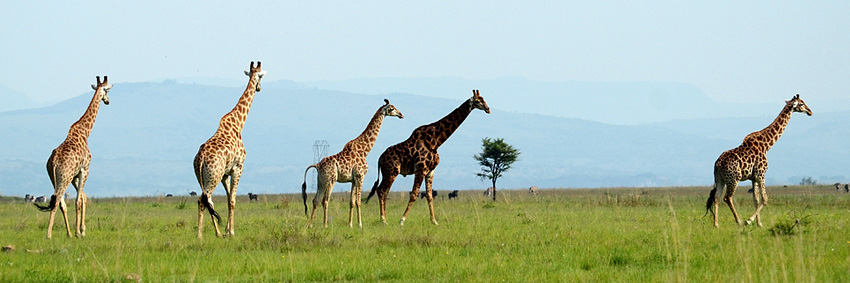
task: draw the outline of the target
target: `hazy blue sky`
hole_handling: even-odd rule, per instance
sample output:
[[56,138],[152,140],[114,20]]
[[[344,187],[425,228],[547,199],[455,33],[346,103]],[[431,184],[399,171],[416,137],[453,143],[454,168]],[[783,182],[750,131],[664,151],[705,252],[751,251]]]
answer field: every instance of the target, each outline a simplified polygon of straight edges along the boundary
[[40,101],[67,98],[87,91],[95,75],[109,75],[111,82],[135,82],[199,76],[240,79],[250,60],[261,60],[269,74],[264,80],[310,81],[378,77],[456,77],[480,79],[516,76],[548,81],[673,81],[693,84],[719,100],[768,101],[789,97],[794,93],[826,97],[847,96],[850,83],[850,1],[778,3],[774,1],[755,2],[681,1],[643,3],[593,1],[586,2],[414,1],[297,1],[245,1],[231,2],[201,1],[117,1],[80,3],[76,1],[4,1],[0,6],[0,36],[2,40],[0,83]]

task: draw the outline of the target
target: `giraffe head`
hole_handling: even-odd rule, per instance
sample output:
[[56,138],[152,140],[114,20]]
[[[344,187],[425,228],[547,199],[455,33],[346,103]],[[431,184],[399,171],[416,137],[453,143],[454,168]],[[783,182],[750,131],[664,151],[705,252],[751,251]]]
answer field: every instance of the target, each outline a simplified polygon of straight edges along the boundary
[[251,61],[249,70],[245,70],[244,72],[252,81],[254,78],[254,76],[257,76],[257,80],[255,88],[256,93],[261,91],[260,79],[266,74],[266,71],[262,71],[261,68],[261,62],[258,61],[256,66],[255,68],[254,63],[255,62]]
[[394,116],[398,117],[402,120],[404,118],[402,113],[392,105],[389,103],[388,99],[384,99],[385,105],[381,107],[381,113],[385,116]]
[[479,109],[484,111],[488,114],[490,114],[490,110],[487,104],[482,96],[480,96],[479,90],[473,90],[473,97],[469,99],[470,103],[471,110],[475,109]]
[[800,99],[799,94],[797,94],[789,100],[786,100],[786,104],[790,106],[793,112],[799,112],[804,113],[811,117],[812,113],[812,112],[802,99]]
[[97,84],[93,84],[91,85],[92,89],[96,91],[100,95],[100,99],[107,105],[109,104],[109,99],[107,94],[110,89],[111,91],[112,85],[108,83],[108,77],[104,76],[102,83],[99,76],[96,76],[97,82]]

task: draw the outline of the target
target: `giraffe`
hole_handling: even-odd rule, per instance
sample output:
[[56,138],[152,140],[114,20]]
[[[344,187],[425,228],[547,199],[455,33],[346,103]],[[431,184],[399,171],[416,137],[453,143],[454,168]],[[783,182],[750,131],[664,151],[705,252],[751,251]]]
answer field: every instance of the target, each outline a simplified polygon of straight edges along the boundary
[[812,112],[798,94],[786,101],[786,104],[775,120],[763,130],[751,133],[747,135],[740,146],[722,153],[716,161],[714,167],[714,187],[711,191],[706,204],[706,210],[711,211],[714,217],[714,226],[718,227],[717,213],[718,205],[716,200],[719,190],[725,189],[723,200],[730,207],[736,222],[740,225],[741,221],[735,208],[732,197],[739,182],[745,180],[752,181],[755,212],[746,222],[749,226],[755,218],[757,226],[761,227],[760,210],[767,205],[768,199],[765,188],[765,173],[768,167],[766,156],[767,151],[776,143],[784,131],[793,113],[800,112],[811,116]]
[[87,141],[95,121],[101,101],[105,104],[109,105],[108,93],[112,86],[108,81],[108,77],[104,76],[103,81],[97,76],[97,84],[91,85],[95,92],[87,109],[80,119],[72,125],[65,140],[53,151],[47,162],[47,169],[48,175],[54,188],[54,193],[51,197],[49,205],[45,206],[35,204],[41,211],[50,212],[47,234],[48,239],[52,237],[52,230],[57,208],[62,211],[68,237],[72,237],[67,214],[67,207],[65,201],[65,192],[69,184],[73,185],[77,191],[75,235],[79,237],[85,237],[85,216],[87,197],[83,191],[89,172],[91,156]]
[[[434,171],[440,160],[437,150],[455,131],[474,109],[480,109],[490,114],[489,108],[478,90],[473,90],[473,96],[464,102],[457,108],[446,116],[436,122],[416,128],[408,139],[390,147],[380,155],[378,167],[379,177],[374,184],[367,198],[367,202],[377,191],[379,197],[382,222],[386,223],[386,200],[390,189],[397,175],[405,176],[414,174],[415,178],[408,205],[400,221],[400,225],[403,225],[407,215],[416,199],[423,180],[425,181],[428,204],[432,223],[438,225],[434,212],[433,204],[432,185]],[[382,175],[383,181],[379,180]]]
[[222,236],[218,226],[221,219],[214,207],[212,195],[219,180],[225,189],[228,201],[228,217],[225,232],[226,236],[234,236],[234,214],[236,199],[236,190],[243,171],[243,165],[246,153],[242,139],[241,132],[245,122],[255,94],[261,90],[260,79],[267,73],[261,70],[261,62],[257,61],[256,68],[252,60],[249,70],[244,71],[249,78],[247,86],[235,107],[221,118],[218,129],[211,138],[201,145],[193,163],[196,177],[202,190],[198,203],[199,214],[198,229],[198,238],[202,238],[203,220],[203,209],[209,209],[215,231],[218,237]]
[[368,167],[366,158],[375,143],[385,116],[393,116],[403,119],[403,114],[392,105],[384,98],[385,105],[380,107],[373,116],[366,128],[359,136],[345,144],[344,148],[337,154],[323,158],[319,163],[308,166],[305,172],[305,180],[302,186],[302,195],[306,215],[307,211],[306,175],[312,167],[318,171],[317,184],[317,192],[313,202],[313,209],[307,225],[311,225],[321,196],[321,202],[324,212],[324,226],[328,227],[328,203],[335,182],[346,183],[352,183],[349,218],[349,226],[353,228],[353,213],[356,205],[358,225],[362,228],[361,215],[360,211],[362,186]]

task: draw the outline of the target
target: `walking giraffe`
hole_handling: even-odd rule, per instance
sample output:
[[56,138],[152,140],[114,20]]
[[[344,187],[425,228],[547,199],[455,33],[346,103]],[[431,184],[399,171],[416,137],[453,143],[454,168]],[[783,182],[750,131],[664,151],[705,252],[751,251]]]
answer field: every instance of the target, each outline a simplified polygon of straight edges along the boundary
[[76,227],[75,236],[84,238],[86,229],[85,222],[85,214],[87,198],[83,191],[89,172],[91,156],[87,141],[95,121],[101,100],[104,104],[109,105],[107,93],[112,88],[106,75],[101,83],[100,76],[96,76],[97,84],[91,84],[95,92],[87,109],[80,119],[71,126],[67,137],[52,153],[47,162],[47,169],[48,175],[54,188],[54,192],[48,206],[35,205],[42,211],[50,211],[47,234],[47,238],[51,238],[53,225],[57,207],[63,212],[68,238],[71,234],[67,213],[67,207],[65,201],[65,192],[69,184],[73,184],[77,192],[76,205]]
[[314,168],[318,171],[317,184],[317,192],[313,202],[313,210],[307,225],[311,225],[318,205],[320,196],[324,214],[324,226],[328,227],[328,203],[335,182],[344,183],[352,183],[350,205],[349,226],[353,227],[353,212],[356,205],[358,225],[362,228],[361,215],[360,211],[362,186],[368,167],[366,158],[375,143],[385,116],[395,116],[403,120],[403,115],[384,98],[385,105],[381,106],[373,116],[366,128],[359,136],[347,143],[339,153],[324,158],[318,163],[308,166],[305,172],[305,180],[302,186],[302,195],[306,215],[307,209],[306,175],[310,168]]
[[[415,173],[415,178],[408,205],[400,221],[400,225],[403,225],[407,215],[416,199],[423,180],[426,185],[426,198],[428,202],[432,224],[437,224],[433,206],[432,183],[435,169],[440,159],[437,150],[455,131],[474,109],[480,109],[490,114],[489,108],[478,90],[473,90],[473,96],[464,102],[460,106],[443,118],[433,123],[416,128],[408,139],[387,149],[381,154],[378,165],[379,177],[374,184],[367,198],[367,202],[377,191],[379,198],[382,222],[386,223],[386,200],[390,189],[397,175],[406,176]],[[382,175],[383,181],[379,180]]]
[[751,180],[753,187],[753,194],[755,213],[745,222],[750,225],[754,219],[761,228],[760,210],[767,205],[768,199],[765,188],[765,173],[768,167],[766,156],[767,151],[777,142],[787,126],[793,112],[801,112],[811,116],[812,112],[797,93],[791,100],[786,100],[786,104],[775,120],[763,130],[748,134],[741,145],[733,149],[723,152],[716,161],[714,167],[714,187],[711,191],[706,204],[706,210],[711,211],[714,217],[714,225],[718,228],[718,205],[716,198],[720,191],[725,187],[725,193],[723,200],[730,208],[736,221],[740,226],[741,222],[732,200],[736,188],[739,182],[745,180]]
[[236,199],[236,191],[242,172],[246,153],[241,136],[241,132],[251,106],[255,92],[261,91],[260,80],[266,72],[261,70],[261,64],[258,60],[255,68],[252,60],[249,70],[244,71],[249,78],[248,84],[246,88],[235,107],[221,118],[218,129],[212,137],[200,146],[199,150],[194,159],[194,171],[197,179],[202,189],[201,195],[198,201],[199,216],[198,227],[198,238],[202,238],[203,220],[203,212],[205,208],[209,210],[217,236],[222,236],[218,224],[221,220],[213,205],[212,194],[220,180],[226,192],[228,201],[228,216],[225,234],[229,236],[234,235],[234,214]]

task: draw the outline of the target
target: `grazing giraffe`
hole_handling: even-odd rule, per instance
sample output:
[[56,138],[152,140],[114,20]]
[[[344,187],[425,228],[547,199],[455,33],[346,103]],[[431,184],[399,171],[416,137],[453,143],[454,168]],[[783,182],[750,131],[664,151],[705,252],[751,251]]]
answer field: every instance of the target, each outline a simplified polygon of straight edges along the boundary
[[380,107],[373,116],[365,129],[359,136],[345,144],[344,148],[339,153],[324,158],[318,163],[308,166],[305,172],[305,179],[302,185],[302,195],[306,215],[307,209],[306,175],[310,168],[314,168],[318,171],[317,182],[317,192],[313,202],[313,210],[307,225],[311,225],[321,196],[321,202],[324,213],[324,226],[328,227],[328,204],[333,187],[336,182],[345,183],[352,183],[349,219],[349,226],[353,228],[353,212],[356,205],[358,224],[362,229],[361,215],[360,211],[362,186],[368,167],[366,158],[375,143],[385,116],[393,116],[403,119],[403,114],[392,105],[384,98],[385,105]]
[[715,183],[706,204],[706,209],[714,214],[714,227],[718,227],[717,213],[718,205],[716,198],[720,190],[725,189],[724,201],[728,204],[734,216],[736,222],[740,225],[741,221],[734,206],[732,198],[739,181],[750,180],[753,186],[753,193],[755,212],[745,223],[750,225],[755,218],[758,226],[762,226],[760,215],[760,210],[767,205],[768,198],[765,189],[765,173],[768,167],[766,156],[767,151],[777,142],[787,126],[793,112],[801,112],[811,116],[812,112],[798,94],[788,101],[776,119],[768,126],[762,130],[748,134],[741,145],[733,149],[723,152],[716,161],[714,167],[714,173]]
[[236,199],[236,190],[243,171],[243,165],[246,153],[242,139],[241,132],[245,122],[255,94],[261,90],[260,79],[267,73],[261,70],[261,64],[258,60],[256,68],[252,60],[249,70],[244,71],[249,78],[247,86],[235,107],[221,118],[218,129],[212,137],[200,146],[199,150],[194,159],[194,171],[197,179],[202,189],[201,195],[198,201],[199,214],[198,229],[198,238],[202,238],[203,220],[203,212],[205,208],[209,210],[217,236],[222,236],[218,224],[221,220],[213,205],[212,196],[218,182],[222,183],[227,194],[229,212],[225,232],[228,237],[234,235],[234,214]]
[[91,84],[95,92],[87,109],[81,118],[71,126],[67,137],[52,153],[47,162],[48,175],[54,188],[54,192],[48,206],[35,205],[42,211],[50,211],[48,225],[47,238],[51,238],[53,225],[57,207],[62,211],[66,225],[67,235],[71,237],[65,200],[65,192],[69,184],[73,184],[77,191],[76,206],[76,227],[75,236],[80,237],[85,237],[85,215],[87,198],[83,191],[89,172],[91,156],[87,141],[95,121],[101,100],[104,104],[109,105],[107,93],[112,87],[106,75],[101,83],[100,76],[96,76],[97,84]]
[[[423,180],[425,181],[428,204],[432,223],[437,225],[433,206],[432,183],[435,169],[439,162],[438,148],[449,138],[474,109],[480,109],[490,114],[489,108],[478,90],[473,90],[473,96],[464,102],[460,106],[443,118],[433,123],[416,128],[408,139],[390,147],[381,154],[378,167],[379,177],[374,184],[366,202],[377,192],[379,197],[382,222],[386,223],[386,200],[390,189],[397,175],[405,176],[414,174],[415,178],[408,205],[400,221],[400,225],[403,225],[407,215],[416,199]],[[382,175],[383,181],[379,180]]]

